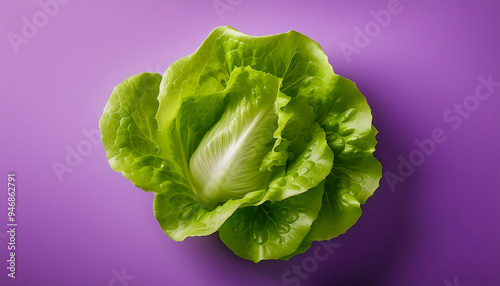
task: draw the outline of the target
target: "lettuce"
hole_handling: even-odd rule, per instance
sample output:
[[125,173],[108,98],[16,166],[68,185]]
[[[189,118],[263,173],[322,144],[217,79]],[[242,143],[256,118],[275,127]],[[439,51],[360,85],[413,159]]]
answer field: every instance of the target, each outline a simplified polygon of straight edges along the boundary
[[105,107],[99,123],[103,142],[110,166],[145,191],[154,192],[154,214],[165,233],[174,240],[181,241],[190,236],[206,236],[218,231],[221,239],[237,256],[257,262],[264,259],[287,259],[306,250],[313,241],[331,239],[343,233],[357,221],[361,214],[361,206],[375,190],[381,177],[381,165],[374,157],[376,129],[372,125],[371,111],[364,97],[352,82],[334,73],[325,54],[316,42],[295,31],[271,36],[255,37],[243,34],[229,27],[219,27],[212,32],[196,52],[173,63],[164,74],[144,73],[130,77],[115,87]]

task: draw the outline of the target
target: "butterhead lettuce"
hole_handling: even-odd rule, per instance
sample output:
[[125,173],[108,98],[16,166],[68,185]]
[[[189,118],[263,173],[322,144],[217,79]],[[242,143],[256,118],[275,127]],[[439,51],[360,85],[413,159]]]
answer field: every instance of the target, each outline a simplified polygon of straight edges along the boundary
[[331,239],[343,233],[357,221],[361,214],[361,206],[375,190],[381,177],[381,165],[374,157],[376,129],[372,125],[371,111],[365,98],[351,81],[335,74],[324,52],[316,42],[295,31],[276,35],[257,37],[245,35],[229,27],[219,27],[212,31],[196,52],[173,63],[164,74],[144,73],[130,77],[115,87],[105,107],[100,122],[102,140],[110,166],[142,190],[155,193],[154,213],[161,227],[170,238],[179,241],[191,236],[206,236],[218,231],[222,241],[238,256],[257,262],[264,259],[287,259],[306,250],[313,241]]

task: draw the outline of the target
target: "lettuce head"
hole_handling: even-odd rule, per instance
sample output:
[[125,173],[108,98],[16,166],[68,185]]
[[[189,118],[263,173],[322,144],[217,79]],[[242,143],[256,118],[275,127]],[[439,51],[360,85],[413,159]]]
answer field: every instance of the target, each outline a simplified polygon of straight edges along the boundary
[[181,241],[190,236],[204,236],[218,232],[221,239],[237,256],[257,262],[266,259],[287,259],[308,249],[313,241],[331,239],[343,233],[357,221],[361,214],[360,206],[374,193],[381,177],[381,165],[374,157],[376,129],[372,125],[372,114],[366,100],[353,82],[335,74],[319,44],[304,35],[294,31],[275,35],[257,37],[246,35],[230,27],[217,27],[195,52],[176,61],[163,74],[143,73],[130,77],[115,87],[105,107],[99,123],[103,142],[110,166],[144,191],[155,193],[153,208],[155,216],[164,232],[173,240]]

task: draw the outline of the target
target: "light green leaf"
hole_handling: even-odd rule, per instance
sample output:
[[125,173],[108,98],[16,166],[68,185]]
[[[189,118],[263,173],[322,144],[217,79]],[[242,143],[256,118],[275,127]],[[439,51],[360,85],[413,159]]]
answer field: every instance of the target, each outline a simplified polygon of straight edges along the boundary
[[300,195],[288,198],[282,201],[272,203],[268,202],[258,206],[241,208],[232,215],[219,230],[219,234],[222,241],[238,256],[257,262],[264,259],[279,259],[294,252],[298,248],[302,241],[309,231],[312,222],[316,219],[321,203],[321,198],[323,191],[323,186],[322,184]]
[[112,94],[105,107],[99,123],[103,142],[110,165],[115,171],[120,172],[137,186],[146,191],[152,191],[156,193],[162,193],[161,185],[165,180],[176,177],[173,181],[182,184],[186,183],[185,179],[175,176],[180,171],[164,157],[157,143],[157,124],[154,116],[158,107],[157,95],[161,78],[160,74],[143,73],[131,77],[115,87]]
[[311,127],[313,131],[313,135],[310,141],[304,150],[288,168],[281,175],[276,177],[269,185],[269,189],[262,201],[268,200],[271,201],[280,201],[290,197],[295,196],[317,186],[323,181],[330,172],[333,160],[333,153],[327,144],[325,137],[325,133],[317,123]]
[[377,132],[373,126],[371,112],[365,98],[359,91],[354,83],[339,76],[335,82],[334,94],[332,94],[333,102],[325,117],[320,122],[321,126],[326,130],[328,144],[335,154],[335,160],[331,173],[326,180],[322,209],[309,234],[307,240],[327,240],[344,233],[357,221],[361,214],[360,205],[365,203],[368,197],[372,195],[378,186],[381,175],[381,165],[373,155],[376,143],[375,136]]
[[153,207],[155,216],[165,233],[174,240],[181,241],[190,236],[204,236],[209,235],[217,231],[222,225],[239,207],[244,206],[253,205],[260,200],[265,192],[265,190],[261,190],[248,193],[243,198],[235,200],[230,200],[210,211],[204,208],[196,199],[189,189],[182,185],[169,184],[166,191],[162,194],[155,195]]

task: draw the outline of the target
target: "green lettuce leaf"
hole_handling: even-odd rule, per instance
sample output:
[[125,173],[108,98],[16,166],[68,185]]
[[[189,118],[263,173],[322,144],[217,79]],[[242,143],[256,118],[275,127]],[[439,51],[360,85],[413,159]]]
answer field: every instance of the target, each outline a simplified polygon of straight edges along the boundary
[[346,232],[358,219],[361,214],[361,204],[365,203],[368,197],[372,195],[379,185],[379,180],[382,175],[380,162],[372,155],[375,150],[377,130],[371,125],[372,119],[371,111],[364,96],[360,92],[354,83],[339,76],[335,82],[335,87],[332,96],[334,100],[326,115],[319,121],[326,132],[328,143],[335,155],[335,159],[331,174],[326,178],[322,209],[307,238],[309,240],[328,240]]
[[164,191],[160,185],[174,183],[183,185],[187,182],[180,177],[175,176],[181,171],[175,164],[171,164],[163,155],[158,144],[157,122],[154,117],[158,106],[157,96],[161,79],[160,74],[144,73],[133,76],[116,86],[104,109],[104,111],[99,123],[102,136],[102,140],[110,165],[115,171],[120,172],[142,190],[158,193]]
[[284,256],[293,253],[299,246],[309,231],[312,223],[316,218],[320,209],[323,190],[323,184],[322,184],[302,194],[288,198],[284,200],[272,203],[268,202],[258,206],[241,208],[232,215],[219,230],[219,234],[221,239],[234,253],[243,258],[257,262],[264,259],[279,259]]

